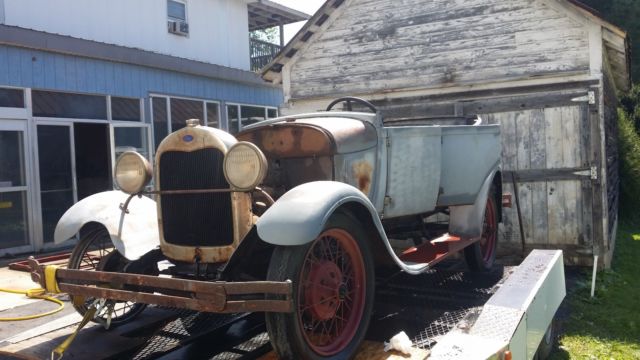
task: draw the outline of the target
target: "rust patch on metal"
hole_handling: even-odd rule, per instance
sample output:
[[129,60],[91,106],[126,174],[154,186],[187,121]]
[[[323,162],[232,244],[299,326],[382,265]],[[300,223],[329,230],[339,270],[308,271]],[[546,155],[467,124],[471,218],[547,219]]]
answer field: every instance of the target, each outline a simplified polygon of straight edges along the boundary
[[293,125],[286,124],[282,125],[276,125],[269,128],[260,128],[241,133],[236,138],[241,141],[247,141],[255,144],[264,152],[267,157],[276,157],[280,158],[331,155],[335,153],[333,142],[327,134],[322,130],[312,126],[299,124]]
[[366,161],[361,161],[353,164],[352,168],[354,179],[356,179],[357,187],[361,191],[366,195],[368,195],[370,190],[371,180],[373,169],[372,165]]
[[[57,269],[56,274],[56,280],[60,289],[72,296],[102,298],[123,301],[129,301],[167,306],[206,312],[227,313],[253,311],[284,312],[292,312],[292,285],[291,281],[281,282],[260,281],[246,282],[212,282],[183,279],[167,278],[147,275],[64,269]],[[40,282],[44,282],[44,267],[34,260],[30,264],[32,271]],[[133,288],[140,287],[147,289],[153,289],[153,293],[129,290]],[[267,295],[277,295],[279,299],[265,299]]]

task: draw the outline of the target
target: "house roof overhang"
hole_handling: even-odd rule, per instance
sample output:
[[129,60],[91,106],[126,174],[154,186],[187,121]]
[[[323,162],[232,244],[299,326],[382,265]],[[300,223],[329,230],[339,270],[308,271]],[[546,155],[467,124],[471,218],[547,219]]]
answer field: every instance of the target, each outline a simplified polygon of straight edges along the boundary
[[312,16],[302,12],[298,11],[279,4],[268,0],[256,0],[248,3],[249,21],[249,31],[260,30],[277,26],[308,20]]

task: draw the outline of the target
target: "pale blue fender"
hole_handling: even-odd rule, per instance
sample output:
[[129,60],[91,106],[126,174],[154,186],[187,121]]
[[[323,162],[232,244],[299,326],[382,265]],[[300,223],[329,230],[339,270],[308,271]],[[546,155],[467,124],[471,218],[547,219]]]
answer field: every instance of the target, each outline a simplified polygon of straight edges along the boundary
[[[495,178],[500,170],[500,166],[496,164],[485,179],[473,205],[453,206],[450,207],[449,223],[449,233],[452,235],[470,239],[479,239],[482,235],[487,199],[490,190]],[[502,205],[499,201],[496,205],[499,209]],[[499,194],[501,199],[501,194]]]
[[313,241],[321,232],[330,216],[341,206],[350,203],[357,203],[363,206],[369,211],[372,220],[390,256],[402,270],[410,274],[418,274],[430,269],[427,264],[406,263],[397,257],[392,248],[386,235],[379,217],[375,208],[368,198],[358,189],[345,183],[329,181],[318,181],[303,184],[292,189],[280,198],[261,216],[256,225],[259,237],[264,241],[273,245],[288,246],[302,245]]
[[125,203],[129,195],[120,191],[107,191],[90,196],[78,202],[65,212],[57,224],[54,235],[54,243],[61,243],[75,236],[86,223],[95,222],[102,224],[107,230],[115,248],[128,260],[137,260],[143,255],[160,246],[156,202],[148,197],[133,197],[128,206],[128,214],[121,210],[119,205]]

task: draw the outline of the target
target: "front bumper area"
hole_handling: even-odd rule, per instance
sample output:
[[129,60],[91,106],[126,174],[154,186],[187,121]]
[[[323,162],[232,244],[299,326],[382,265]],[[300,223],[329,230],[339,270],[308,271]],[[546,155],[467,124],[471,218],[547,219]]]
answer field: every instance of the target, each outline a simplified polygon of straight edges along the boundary
[[32,280],[48,290],[63,292],[74,296],[136,302],[214,313],[261,312],[293,312],[291,281],[281,282],[258,281],[252,282],[213,282],[124,273],[64,269],[60,268],[50,272],[45,265],[41,265],[34,259],[29,259]]

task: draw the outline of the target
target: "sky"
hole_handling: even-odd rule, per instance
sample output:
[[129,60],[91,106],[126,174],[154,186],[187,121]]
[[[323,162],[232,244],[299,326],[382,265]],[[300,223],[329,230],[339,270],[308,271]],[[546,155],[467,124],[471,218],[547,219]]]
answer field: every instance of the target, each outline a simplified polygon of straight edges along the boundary
[[[271,0],[280,4],[305,13],[312,15],[319,9],[322,4],[324,4],[325,0]],[[288,42],[298,31],[304,24],[304,22],[299,22],[301,23],[296,23],[285,26],[284,30],[285,36],[285,42]]]

